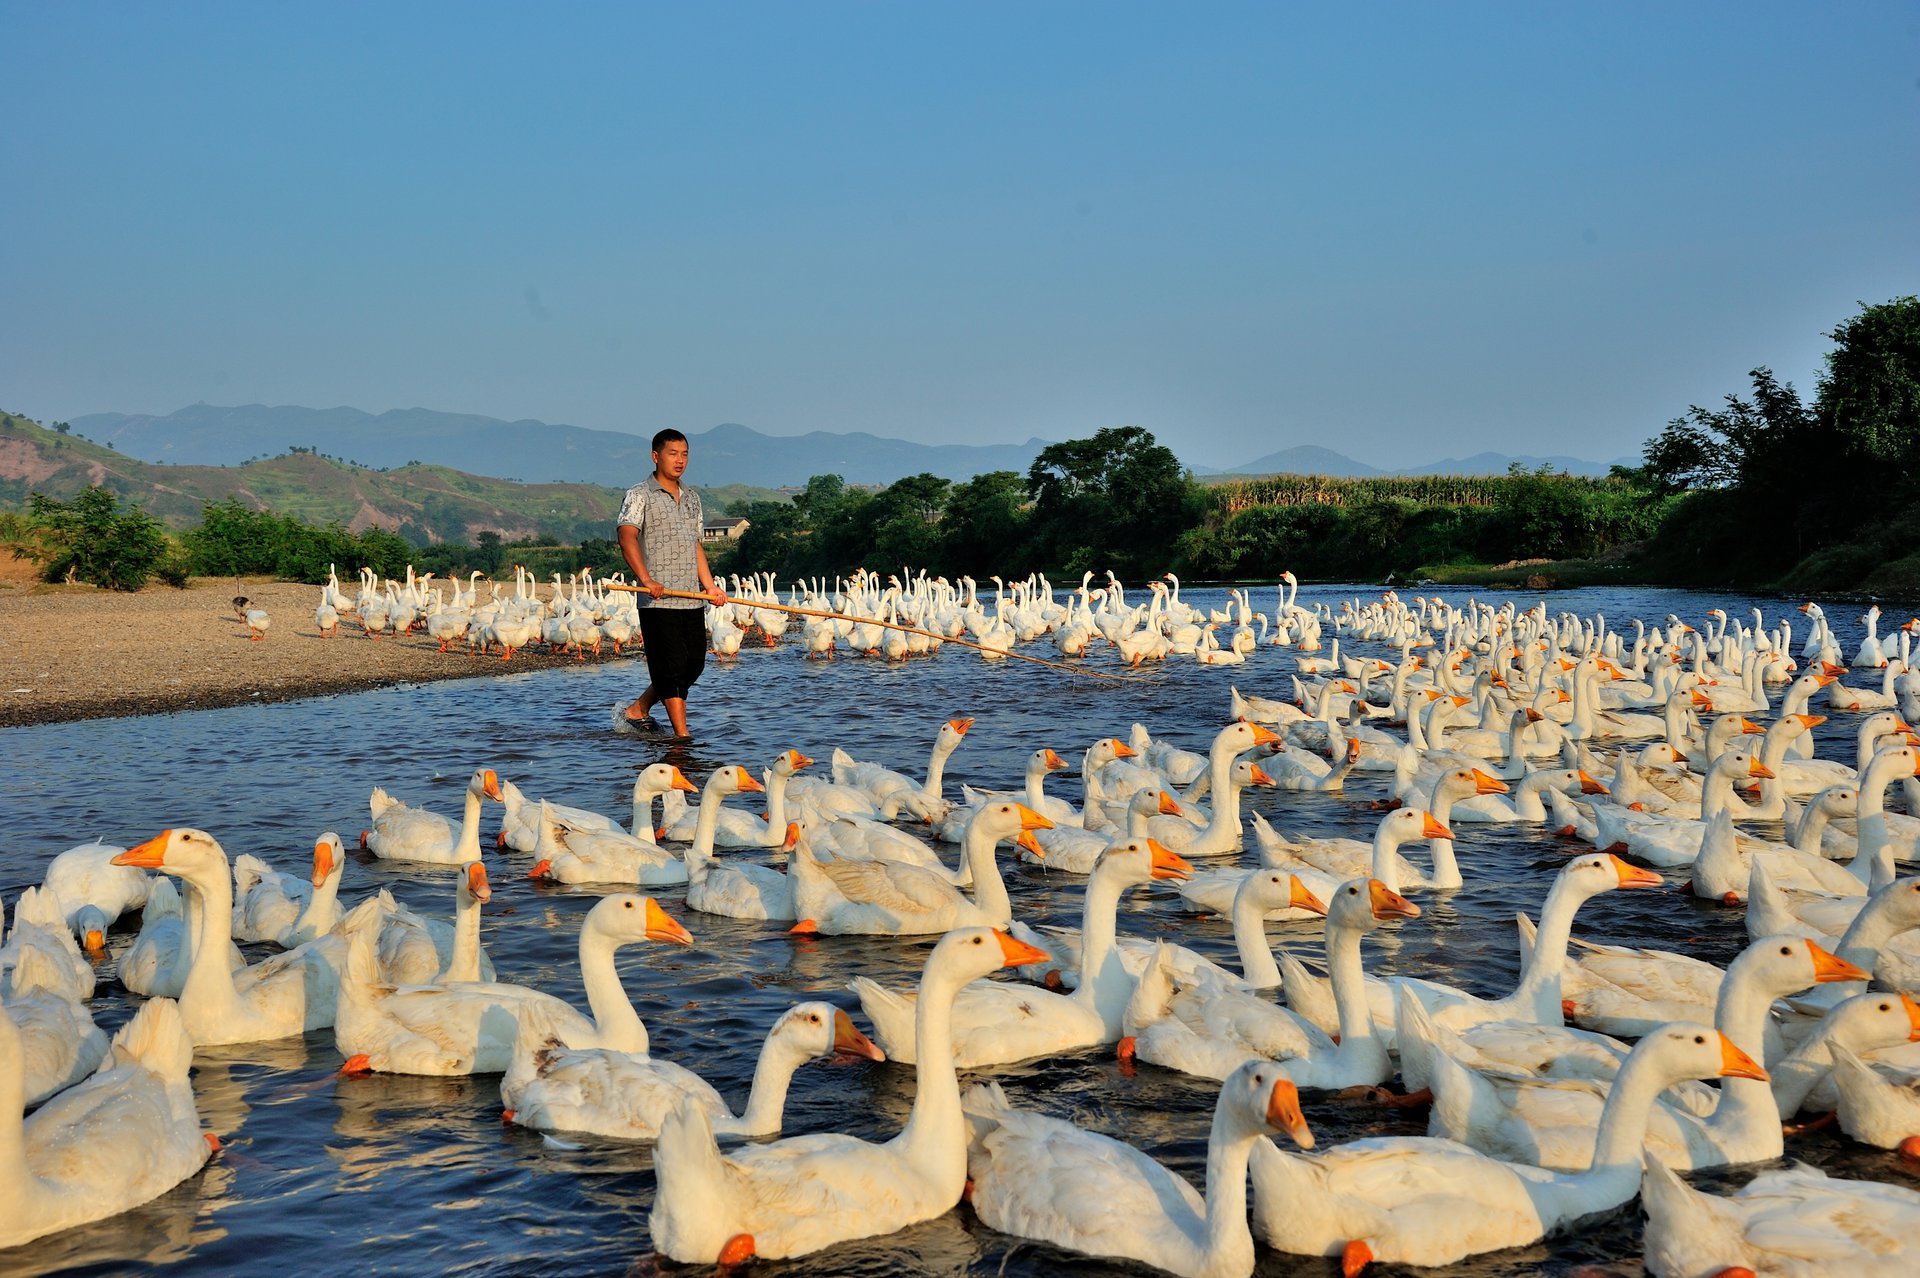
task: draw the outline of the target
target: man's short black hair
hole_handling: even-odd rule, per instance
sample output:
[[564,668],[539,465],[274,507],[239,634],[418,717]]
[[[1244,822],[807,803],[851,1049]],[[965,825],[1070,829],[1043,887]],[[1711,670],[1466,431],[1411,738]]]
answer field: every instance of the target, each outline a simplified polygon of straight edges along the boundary
[[653,436],[651,444],[651,451],[658,453],[670,442],[687,442],[687,437],[677,429],[666,428],[659,431]]

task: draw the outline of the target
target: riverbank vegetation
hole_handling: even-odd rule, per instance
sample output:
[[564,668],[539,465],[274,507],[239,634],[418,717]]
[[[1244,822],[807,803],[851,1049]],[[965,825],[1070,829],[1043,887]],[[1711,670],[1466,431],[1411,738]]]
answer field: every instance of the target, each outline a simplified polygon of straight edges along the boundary
[[[1837,328],[1811,403],[1764,366],[1751,371],[1749,392],[1674,418],[1645,445],[1642,464],[1596,478],[1517,468],[1505,475],[1344,478],[1284,475],[1207,484],[1195,479],[1148,430],[1119,426],[1044,448],[1025,474],[999,470],[957,483],[923,472],[878,489],[848,486],[838,475],[815,475],[793,499],[733,503],[749,525],[738,541],[709,547],[716,571],[830,578],[860,568],[988,577],[1044,569],[1060,582],[1107,570],[1134,581],[1170,570],[1201,579],[1267,579],[1289,570],[1306,579],[1393,580],[1531,588],[1640,583],[1755,589],[1920,594],[1920,299],[1905,297],[1864,308]],[[547,534],[422,544],[376,527],[357,532],[255,507],[235,496],[203,505],[200,524],[172,537],[152,516],[96,485],[66,503],[34,492],[27,512],[0,517],[0,542],[37,561],[51,580],[70,578],[131,589],[149,576],[260,574],[316,582],[328,567],[496,574],[521,564],[543,578],[588,567],[609,573],[622,567],[610,530],[569,543]]]

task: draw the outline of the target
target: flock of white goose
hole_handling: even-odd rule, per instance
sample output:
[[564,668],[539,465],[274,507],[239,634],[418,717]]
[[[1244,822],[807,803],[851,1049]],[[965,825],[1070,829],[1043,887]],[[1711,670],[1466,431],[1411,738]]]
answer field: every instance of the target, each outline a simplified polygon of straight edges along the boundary
[[[1188,1275],[1250,1274],[1260,1245],[1297,1255],[1435,1266],[1522,1244],[1641,1196],[1648,1270],[1677,1277],[1909,1273],[1920,1230],[1920,1192],[1793,1166],[1726,1197],[1693,1189],[1676,1172],[1781,1158],[1796,1115],[1832,1111],[1848,1136],[1920,1160],[1920,880],[1899,875],[1920,846],[1920,787],[1920,676],[1905,669],[1912,622],[1889,644],[1874,624],[1848,661],[1816,604],[1802,642],[1760,616],[1613,628],[1602,618],[1427,598],[1301,608],[1283,587],[1275,617],[1257,623],[1302,650],[1289,696],[1232,695],[1205,754],[1173,748],[1140,726],[1084,749],[1078,806],[1045,788],[1066,761],[1043,746],[1007,792],[949,791],[942,774],[972,721],[940,723],[925,770],[913,775],[836,750],[826,776],[788,749],[761,774],[728,764],[695,786],[671,763],[642,767],[624,820],[530,796],[489,768],[473,773],[458,823],[374,789],[362,846],[373,858],[447,866],[455,900],[450,920],[415,913],[383,891],[343,903],[347,849],[328,833],[298,874],[226,852],[207,831],[170,828],[129,849],[95,843],[65,851],[16,903],[0,958],[0,1246],[12,1246],[143,1203],[193,1174],[219,1146],[200,1126],[189,1076],[195,1047],[272,1040],[330,1027],[347,1071],[498,1075],[505,1116],[530,1128],[655,1141],[651,1246],[676,1262],[799,1256],[936,1217],[962,1202],[1001,1232]],[[686,1066],[657,1057],[613,964],[620,946],[693,943],[647,890],[683,891],[686,908],[813,934],[939,935],[916,989],[853,981],[872,1038],[831,1002],[801,1002],[770,1027],[741,1112]],[[1368,968],[1363,939],[1382,928],[1420,927],[1418,897],[1463,885],[1480,823],[1519,823],[1583,841],[1520,920],[1521,977],[1503,997]],[[1016,1106],[993,1080],[962,1090],[958,1074],[1091,1049],[1218,1081],[1203,1192],[1128,1144]],[[558,994],[496,980],[480,932],[491,890],[481,827],[488,802],[501,807],[495,845],[533,857],[534,876],[605,887],[578,937],[582,1010]],[[986,623],[1021,641],[1079,628],[1120,648],[1236,652],[1257,621],[1244,594],[1223,619],[1189,616],[1171,584],[1134,606],[1087,581],[1058,605],[1041,578],[1003,588]],[[777,1134],[790,1080],[807,1059],[839,1051],[915,1069],[911,1119],[884,1144],[828,1132],[724,1148],[720,1138]],[[1743,907],[1752,944],[1724,970],[1685,954],[1588,944],[1572,937],[1584,902],[1665,884],[1663,871],[1705,899]],[[1289,838],[1242,804],[1250,787],[1337,792],[1357,770],[1391,776],[1373,840]],[[1355,1089],[1429,1111],[1429,1136],[1365,1139],[1317,1151],[1300,1090]],[[1237,964],[1119,930],[1122,898],[1158,884],[1231,921]],[[837,613],[972,628],[972,586],[859,577],[831,604]],[[999,866],[1002,849],[1086,879],[1081,927],[1035,929],[1017,917]],[[108,929],[138,912],[140,935],[119,961],[118,980],[148,1001],[109,1041],[87,1008]],[[1269,943],[1267,922],[1324,917],[1326,972]],[[1850,759],[1813,757],[1814,709],[1859,715]],[[250,963],[234,942],[279,945],[277,956]],[[1339,656],[1340,638],[1399,658]],[[728,802],[763,791],[760,815]],[[1779,840],[1743,827],[1778,821]]]
[[[794,583],[783,600],[773,573],[728,578],[729,604],[706,611],[711,652],[725,661],[748,645],[776,646],[792,636],[807,659],[826,659],[842,651],[894,661],[937,654],[945,638],[961,640],[990,660],[1003,660],[1020,644],[1045,638],[1061,658],[1087,658],[1109,648],[1130,667],[1179,655],[1212,665],[1239,665],[1262,643],[1319,653],[1325,616],[1297,604],[1298,581],[1286,574],[1272,615],[1254,608],[1250,592],[1235,591],[1225,609],[1198,609],[1181,598],[1177,576],[1149,583],[1144,602],[1129,602],[1126,587],[1114,576],[1097,588],[1089,571],[1075,590],[1060,592],[1042,575],[1011,583],[994,576],[992,598],[984,601],[972,577],[953,582],[914,572],[886,577],[863,571],[850,578]],[[362,569],[358,589],[349,594],[331,567],[313,617],[322,636],[335,637],[343,618],[354,617],[368,640],[422,631],[448,653],[456,644],[477,655],[497,652],[502,660],[535,643],[585,659],[587,653],[619,655],[640,641],[637,597],[621,574],[597,579],[589,569],[567,577],[555,572],[543,599],[537,577],[516,565],[512,582],[483,581],[481,572],[440,584],[408,567],[404,580],[384,580],[372,569]],[[265,611],[238,597],[233,603],[255,639],[263,638],[272,621]],[[1326,660],[1302,668],[1339,664],[1337,638]]]

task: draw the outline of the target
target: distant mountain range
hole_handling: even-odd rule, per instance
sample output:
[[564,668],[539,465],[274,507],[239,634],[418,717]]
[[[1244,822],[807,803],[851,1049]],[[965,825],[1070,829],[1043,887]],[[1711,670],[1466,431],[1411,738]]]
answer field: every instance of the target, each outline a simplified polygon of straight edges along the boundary
[[[124,456],[157,463],[232,466],[301,448],[375,468],[394,468],[417,462],[529,483],[584,482],[624,488],[650,471],[649,437],[531,420],[516,421],[414,408],[373,414],[349,407],[318,409],[290,406],[195,404],[164,416],[104,413],[75,418],[71,427],[89,439],[110,444]],[[731,422],[690,434],[694,476],[703,486],[742,485],[765,488],[800,486],[813,475],[838,474],[849,483],[879,485],[922,471],[959,481],[996,469],[1024,473],[1048,442],[1035,438],[1020,444],[923,444],[862,433],[813,432],[799,436],[773,436]],[[1511,456],[1489,452],[1386,471],[1317,445],[1297,445],[1223,470],[1194,466],[1195,473],[1209,476],[1290,472],[1345,476],[1443,474],[1503,474],[1513,462],[1593,475],[1606,474],[1607,463],[1563,456]]]
[[[348,407],[328,409],[256,405],[229,407],[196,404],[164,416],[103,413],[73,419],[74,431],[146,461],[227,466],[301,447],[380,469],[422,462],[526,482],[590,482],[625,488],[651,472],[649,436],[524,420],[514,421],[412,408],[372,414]],[[884,484],[921,471],[960,481],[994,469],[1024,472],[1047,442],[1035,439],[1019,445],[926,445],[862,433],[770,436],[731,422],[702,432],[688,432],[694,464],[689,476],[704,485],[799,486],[816,474],[838,474],[850,484]]]

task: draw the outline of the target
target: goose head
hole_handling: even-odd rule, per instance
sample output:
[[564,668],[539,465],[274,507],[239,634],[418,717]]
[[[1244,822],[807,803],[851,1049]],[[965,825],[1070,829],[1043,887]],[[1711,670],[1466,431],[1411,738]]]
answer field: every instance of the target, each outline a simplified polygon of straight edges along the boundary
[[342,843],[337,833],[329,831],[323,834],[316,840],[313,852],[311,883],[315,888],[323,886],[329,879],[337,877],[344,868],[344,851]]
[[1861,1053],[1912,1042],[1920,1042],[1920,1005],[1909,994],[1871,991],[1845,1000],[1830,1010],[1815,1029],[1813,1037]]
[[1616,889],[1654,887],[1665,882],[1660,875],[1633,865],[1610,853],[1600,852],[1578,857],[1566,864],[1556,876],[1555,888],[1572,890],[1581,901]]
[[114,857],[111,864],[163,871],[197,884],[224,877],[229,873],[227,856],[219,843],[205,831],[183,827],[168,829]]
[[1327,906],[1326,913],[1330,937],[1332,929],[1339,928],[1369,932],[1388,920],[1419,918],[1421,911],[1418,907],[1377,879],[1359,878],[1342,883]]
[[493,769],[482,768],[477,770],[471,777],[467,789],[470,794],[504,803],[505,799],[498,776]]
[[603,898],[588,913],[582,925],[583,934],[593,933],[610,939],[617,945],[645,940],[692,946],[693,938],[686,928],[668,916],[654,899],[631,894],[621,894]]
[[870,1039],[855,1027],[846,1011],[824,1002],[808,1002],[796,1005],[781,1016],[769,1032],[767,1040],[796,1062],[836,1053],[884,1062],[885,1054]]
[[1052,962],[1052,958],[1044,951],[1020,941],[997,929],[981,927],[955,929],[948,932],[934,948],[927,961],[926,972],[929,976],[937,973],[956,979],[961,984],[983,977],[1000,968]]
[[1257,870],[1243,880],[1235,894],[1236,909],[1244,900],[1254,906],[1262,917],[1269,912],[1291,907],[1305,910],[1317,915],[1326,916],[1329,908],[1295,875],[1283,870]]
[[1230,1116],[1243,1133],[1264,1135],[1272,1131],[1284,1132],[1300,1149],[1313,1149],[1315,1139],[1304,1118],[1297,1087],[1274,1061],[1256,1059],[1245,1063],[1233,1072],[1222,1085],[1217,1105],[1218,1110]]
[[1738,972],[1743,981],[1751,980],[1771,999],[1798,993],[1817,983],[1864,981],[1871,979],[1871,974],[1829,952],[1811,940],[1788,935],[1774,935],[1755,940],[1728,966],[1727,977],[1731,981]]
[[105,957],[106,953],[105,937],[110,921],[103,910],[92,904],[86,904],[75,911],[71,923],[74,934],[90,959],[97,961]]
[[995,844],[1024,832],[1053,828],[1053,822],[1025,805],[1011,800],[1006,800],[984,805],[974,813],[967,823],[966,839],[984,838]]
[[1681,1021],[1663,1025],[1646,1036],[1635,1046],[1629,1058],[1652,1056],[1659,1062],[1662,1076],[1673,1082],[1721,1077],[1769,1081],[1770,1076],[1760,1064],[1720,1032],[1704,1025]]
[[461,905],[487,903],[491,897],[490,885],[486,869],[482,863],[476,860],[465,865],[460,883],[458,899]]
[[1383,839],[1392,846],[1425,839],[1453,839],[1453,832],[1424,809],[1404,807],[1387,814],[1381,821],[1375,837]]
[[698,789],[676,766],[666,763],[655,763],[640,770],[635,779],[634,792],[636,798],[644,797],[649,798],[677,790],[689,793],[699,793]]
[[795,749],[788,749],[779,755],[772,766],[773,772],[778,775],[790,777],[814,762],[812,758]]
[[763,784],[747,769],[739,765],[730,764],[718,768],[709,778],[702,792],[703,803],[722,797],[745,792],[757,792],[765,790]]
[[1433,791],[1433,802],[1437,806],[1441,798],[1456,800],[1473,796],[1508,792],[1510,788],[1506,783],[1477,768],[1458,768],[1445,773],[1436,781]]

